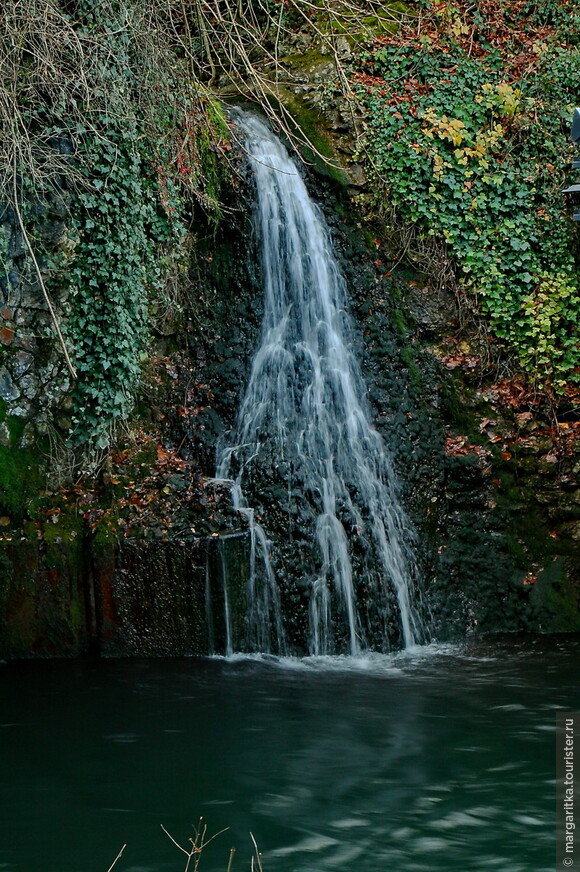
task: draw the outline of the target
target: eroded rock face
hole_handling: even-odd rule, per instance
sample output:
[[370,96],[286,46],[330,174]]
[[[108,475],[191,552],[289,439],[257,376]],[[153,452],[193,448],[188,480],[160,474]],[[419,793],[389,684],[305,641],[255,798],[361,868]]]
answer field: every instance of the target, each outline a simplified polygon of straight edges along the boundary
[[[482,365],[483,354],[471,336],[464,346],[453,338],[461,331],[452,292],[432,286],[428,276],[393,267],[397,259],[365,201],[364,178],[357,189],[351,181],[339,189],[328,177],[311,173],[310,186],[325,212],[348,284],[351,312],[357,324],[358,348],[375,423],[394,453],[405,500],[417,529],[424,594],[432,609],[434,633],[439,639],[464,637],[469,632],[513,630],[575,630],[579,629],[580,457],[565,433],[574,431],[577,419],[569,409],[555,427],[552,411]],[[108,506],[93,501],[81,510],[73,543],[52,522],[53,545],[35,541],[36,532],[29,518],[26,546],[7,545],[0,556],[0,579],[9,586],[10,603],[2,629],[4,656],[82,653],[101,639],[105,654],[205,653],[211,648],[203,596],[208,561],[202,546],[169,533],[144,532],[141,544],[125,542],[125,528],[114,517],[115,544],[97,550],[91,517]],[[160,427],[160,440],[178,450],[202,477],[213,475],[216,443],[234,421],[259,335],[262,305],[259,260],[246,206],[233,211],[216,237],[197,246],[181,329],[161,351],[170,387],[147,414]],[[45,423],[59,415],[66,430],[68,381],[22,242],[7,219],[1,229],[11,265],[1,287],[1,314],[8,329],[0,343],[0,394],[10,413],[0,424],[0,447],[20,452],[32,451]],[[207,540],[232,526],[201,495],[191,524]],[[259,509],[272,513],[270,528],[284,536],[283,493],[272,487],[272,499]],[[332,106],[336,153],[348,154],[352,137],[339,131],[342,109]],[[223,643],[223,604],[214,590],[215,650]],[[287,608],[301,602],[300,567],[294,566]],[[161,519],[166,518],[165,504],[152,501],[146,508]],[[52,239],[62,244],[62,222],[57,215]],[[220,574],[210,559],[210,575],[217,584]],[[129,512],[132,492],[122,492]],[[179,609],[191,617],[191,633]],[[183,484],[177,480],[166,487],[177,491]]]
[[[4,264],[0,276],[0,398],[4,403],[2,415],[9,430],[19,434],[11,443],[15,449],[22,433],[21,425],[13,426],[10,422],[13,417],[30,424],[29,433],[41,432],[57,418],[59,408],[71,387],[62,352],[55,338],[52,321],[31,255],[12,210],[4,208],[0,215],[0,255]],[[66,198],[53,195],[33,204],[34,238],[38,245],[35,253],[45,285],[52,296],[51,301],[59,318],[65,318],[64,305],[66,301],[59,293],[53,279],[54,272],[48,266],[45,258],[58,256],[65,264],[71,248],[66,232]]]

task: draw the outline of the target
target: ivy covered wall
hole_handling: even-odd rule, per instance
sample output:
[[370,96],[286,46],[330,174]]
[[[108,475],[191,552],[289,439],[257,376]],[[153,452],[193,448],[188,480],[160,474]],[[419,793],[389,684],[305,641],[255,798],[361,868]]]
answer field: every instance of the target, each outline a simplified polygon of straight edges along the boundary
[[580,379],[578,235],[560,191],[569,183],[573,149],[568,136],[573,111],[580,98],[580,15],[576,3],[546,1],[503,4],[490,0],[484,4],[440,3],[425,1],[396,34],[378,38],[370,50],[358,54],[353,80],[367,123],[360,146],[377,193],[375,205],[396,221],[416,228],[413,245],[419,250],[426,241],[437,240],[443,267],[452,267],[467,308],[479,313],[493,337],[505,346],[540,389],[576,395]]

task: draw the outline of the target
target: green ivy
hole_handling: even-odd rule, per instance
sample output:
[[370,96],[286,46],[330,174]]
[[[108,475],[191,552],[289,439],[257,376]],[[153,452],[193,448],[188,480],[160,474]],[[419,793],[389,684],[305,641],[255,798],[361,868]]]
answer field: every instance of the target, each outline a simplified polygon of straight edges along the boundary
[[220,105],[189,79],[187,67],[177,56],[149,70],[147,84],[152,93],[142,94],[140,46],[129,43],[122,25],[125,9],[93,0],[82,0],[76,13],[83,27],[95,29],[95,51],[100,52],[107,97],[75,132],[77,162],[85,179],[77,188],[71,209],[76,256],[66,278],[69,289],[69,312],[65,327],[78,377],[73,394],[73,442],[103,449],[109,441],[111,426],[128,415],[132,407],[149,338],[149,313],[162,290],[166,252],[179,247],[196,207],[200,205],[213,222],[219,221],[219,191],[228,170],[222,154],[229,148],[227,123]]
[[91,441],[98,448],[107,443],[107,427],[116,419],[126,417],[139,376],[139,359],[147,338],[147,285],[155,265],[155,235],[149,231],[156,226],[156,208],[151,189],[142,180],[142,164],[130,133],[117,130],[108,142],[99,142],[98,151],[92,153],[90,187],[78,194],[78,205],[74,213],[78,241],[74,266],[71,274],[72,304],[67,327],[75,352],[75,362],[78,378],[74,396],[75,408],[74,422],[76,441]]
[[476,297],[495,334],[514,347],[522,366],[543,384],[562,391],[567,381],[580,381],[580,349],[578,339],[579,288],[573,238],[574,229],[561,195],[571,155],[567,134],[580,80],[580,48],[556,44],[540,46],[543,58],[539,73],[518,82],[507,70],[505,57],[491,48],[473,57],[449,35],[434,46],[428,39],[416,41],[413,51],[407,45],[386,44],[363,58],[364,72],[374,77],[372,85],[359,88],[359,98],[366,114],[367,130],[365,142],[369,171],[383,201],[386,193],[403,221],[415,224],[420,236],[442,239],[456,264],[462,286]]

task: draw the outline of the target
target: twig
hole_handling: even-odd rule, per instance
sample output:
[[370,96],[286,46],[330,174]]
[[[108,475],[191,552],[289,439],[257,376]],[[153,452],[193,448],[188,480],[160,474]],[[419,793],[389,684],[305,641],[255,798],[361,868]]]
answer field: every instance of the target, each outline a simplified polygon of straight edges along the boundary
[[181,846],[168,831],[162,823],[161,825],[160,825],[162,829],[168,837],[175,845],[176,847],[188,856],[191,855],[189,851]]
[[122,855],[127,845],[125,845],[127,844],[123,845],[118,854],[111,865],[107,871],[107,872],[111,872],[111,871],[114,867]]
[[[250,832],[250,836],[254,845],[256,857],[257,872],[263,872],[262,859],[260,851],[259,851],[257,843],[253,833]],[[254,868],[254,858],[252,858],[251,867],[253,872]]]

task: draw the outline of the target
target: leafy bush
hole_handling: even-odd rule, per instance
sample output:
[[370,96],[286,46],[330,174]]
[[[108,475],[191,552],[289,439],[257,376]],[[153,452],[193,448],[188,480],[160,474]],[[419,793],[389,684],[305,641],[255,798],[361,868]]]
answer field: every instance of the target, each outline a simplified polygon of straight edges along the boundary
[[[362,60],[358,76],[358,92],[368,125],[364,143],[369,169],[382,198],[389,196],[402,221],[414,223],[420,235],[442,239],[456,264],[461,285],[478,299],[495,335],[514,346],[522,366],[546,386],[562,390],[567,381],[580,381],[580,352],[577,327],[580,297],[574,254],[573,227],[560,194],[571,155],[567,136],[579,80],[580,48],[562,45],[563,35],[553,24],[539,28],[515,8],[490,1],[485,8],[486,18],[461,5],[423,3],[431,13],[419,34],[415,24],[393,37],[382,37]],[[534,3],[535,14],[547,20],[569,21],[555,12],[569,7],[569,3]]]

